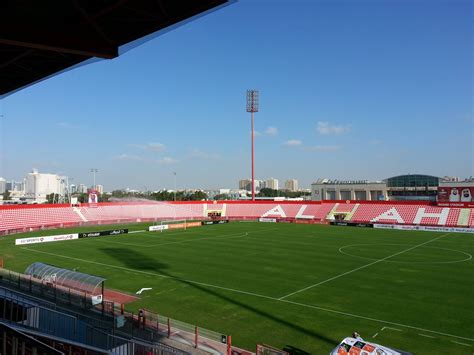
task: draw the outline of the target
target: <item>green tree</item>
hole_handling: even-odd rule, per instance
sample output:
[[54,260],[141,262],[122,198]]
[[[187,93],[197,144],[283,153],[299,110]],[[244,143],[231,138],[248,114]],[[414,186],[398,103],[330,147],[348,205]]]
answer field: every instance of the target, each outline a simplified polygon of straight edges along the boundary
[[10,192],[11,191],[7,190],[3,193],[3,199],[4,201],[9,200],[10,200],[11,196]]
[[59,200],[59,195],[54,193],[49,193],[51,194],[46,195],[46,202],[44,202],[50,204],[54,203],[57,203]]
[[214,196],[214,199],[217,200],[229,200],[232,198],[227,194],[218,194]]

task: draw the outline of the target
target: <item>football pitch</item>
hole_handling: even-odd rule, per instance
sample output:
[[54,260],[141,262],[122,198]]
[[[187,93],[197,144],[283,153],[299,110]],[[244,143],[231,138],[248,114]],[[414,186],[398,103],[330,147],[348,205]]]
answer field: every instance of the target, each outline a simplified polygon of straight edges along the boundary
[[[0,238],[0,257],[4,258],[6,268],[21,272],[31,263],[37,261],[101,276],[107,279],[106,287],[133,293],[147,286],[153,289],[143,293],[138,301],[126,306],[133,311],[143,307],[164,315],[232,336],[234,345],[252,350],[257,342],[269,344],[297,354],[327,354],[345,337],[356,331],[366,340],[418,354],[473,354],[474,348],[474,235],[432,232],[387,230],[316,225],[237,222],[226,224],[160,232],[145,232],[147,224],[128,225],[133,234],[22,246],[14,246],[14,237]],[[110,229],[110,225],[70,229],[66,231],[86,231]],[[64,234],[65,230],[30,233],[25,236]]]

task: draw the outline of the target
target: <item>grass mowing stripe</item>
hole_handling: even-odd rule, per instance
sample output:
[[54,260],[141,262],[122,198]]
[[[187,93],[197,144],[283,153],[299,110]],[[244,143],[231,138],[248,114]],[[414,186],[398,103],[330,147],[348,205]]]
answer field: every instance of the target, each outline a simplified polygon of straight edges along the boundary
[[29,251],[63,258],[72,260],[104,266],[133,272],[143,274],[161,277],[162,278],[169,279],[205,286],[234,292],[274,300],[279,300],[276,298],[246,291],[219,286],[215,285],[187,279],[172,276],[163,274],[144,271],[125,267],[98,262],[84,259],[67,256],[38,250],[30,249],[26,247],[22,247],[21,249]]
[[278,299],[283,300],[291,296],[321,285],[326,283],[357,271],[371,266],[387,260],[393,257],[400,255],[404,253],[415,249],[422,246],[440,239],[450,234],[451,233],[446,233],[438,237],[432,239],[428,241],[414,246],[383,258],[372,262],[341,274],[335,276],[315,284],[309,286],[291,293],[283,296]]
[[203,240],[214,239],[223,239],[238,238],[248,236],[249,232],[247,232],[243,234],[239,232],[237,236],[236,233],[230,234],[213,237],[197,238],[190,238],[185,240],[179,241],[161,243],[153,244],[137,244],[131,243],[113,242],[109,240],[94,239],[96,240],[94,241],[109,243],[125,245],[131,246],[142,247],[146,246],[147,247],[152,247],[168,245],[175,244],[179,244],[189,242],[194,242]]
[[[195,284],[199,285],[247,295],[298,306],[322,311],[335,314],[361,319],[379,323],[402,327],[444,336],[469,341],[474,341],[474,338],[469,338],[452,334],[431,330],[409,325],[360,315],[312,305],[286,300],[251,292],[230,288],[220,286],[192,280],[185,279],[157,273],[150,272],[114,265],[78,258],[42,251],[21,247],[22,250],[50,255],[82,262],[94,264],[134,272],[140,274],[145,274],[178,281],[186,283]],[[438,239],[444,236],[443,236],[434,239]]]

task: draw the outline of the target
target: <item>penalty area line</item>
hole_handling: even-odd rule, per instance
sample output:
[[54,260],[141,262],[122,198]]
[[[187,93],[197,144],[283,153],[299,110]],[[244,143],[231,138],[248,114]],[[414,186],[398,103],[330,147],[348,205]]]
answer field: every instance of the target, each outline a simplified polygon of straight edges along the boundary
[[[287,300],[282,300],[278,298],[241,290],[215,285],[197,281],[180,278],[168,275],[150,272],[114,265],[78,258],[52,253],[38,250],[30,249],[26,247],[21,247],[22,250],[39,253],[86,263],[94,264],[117,269],[134,272],[134,273],[150,275],[182,282],[186,283],[199,285],[222,290],[256,297],[307,308],[323,311],[329,313],[341,315],[349,317],[361,319],[379,323],[411,329],[415,330],[444,336],[474,342],[474,338],[470,338],[441,332],[389,321],[379,319],[355,314],[336,310]],[[391,328],[387,326],[384,328]],[[394,328],[390,329],[399,330]]]

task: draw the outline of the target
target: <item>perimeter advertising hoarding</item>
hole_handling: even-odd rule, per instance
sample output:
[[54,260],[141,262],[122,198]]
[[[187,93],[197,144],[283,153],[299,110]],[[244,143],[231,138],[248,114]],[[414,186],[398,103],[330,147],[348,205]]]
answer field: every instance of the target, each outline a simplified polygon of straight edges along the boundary
[[331,225],[342,226],[349,226],[367,228],[373,228],[374,226],[373,224],[369,223],[364,223],[346,222],[330,222]]
[[202,221],[202,225],[207,225],[222,224],[229,223],[229,220],[212,220],[210,221]]
[[447,203],[445,202],[456,203],[465,203],[474,202],[474,186],[468,186],[470,187],[464,186],[463,187],[457,186],[458,187],[452,186],[439,186],[438,189],[438,202]]
[[17,239],[15,241],[15,245],[23,245],[40,243],[49,242],[63,241],[70,240],[78,239],[79,237],[77,233],[73,234],[69,234],[59,235],[49,236],[33,237]]
[[79,233],[79,238],[99,237],[103,236],[107,236],[118,235],[128,233],[129,230],[127,229],[116,229],[114,230],[109,230],[103,231],[91,232]]
[[451,227],[433,226],[424,226],[406,225],[384,224],[373,224],[374,228],[381,229],[386,229],[407,230],[430,231],[439,232],[470,233],[474,233],[474,228]]
[[156,225],[152,226],[149,226],[149,231],[160,231],[168,229],[168,225]]

